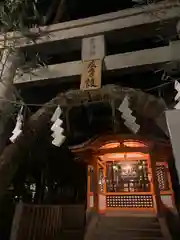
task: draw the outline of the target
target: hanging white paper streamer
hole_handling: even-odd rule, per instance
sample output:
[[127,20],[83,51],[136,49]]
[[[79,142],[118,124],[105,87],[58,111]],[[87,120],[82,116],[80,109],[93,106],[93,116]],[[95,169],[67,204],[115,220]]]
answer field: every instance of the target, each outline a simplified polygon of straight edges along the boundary
[[51,122],[53,122],[53,124],[51,128],[52,133],[53,132],[51,136],[54,138],[52,142],[52,144],[58,147],[60,147],[62,145],[66,138],[63,134],[64,130],[62,127],[63,121],[64,120],[60,119],[61,113],[62,115],[62,111],[60,107],[61,106],[58,106],[55,111],[51,119]]
[[180,84],[176,79],[174,87],[177,92],[178,92],[175,97],[175,101],[177,102],[178,100],[178,103],[173,107],[176,109],[180,109]]
[[124,124],[134,133],[137,133],[139,131],[140,127],[140,125],[135,122],[136,120],[137,119],[133,116],[132,115],[132,111],[129,107],[129,101],[127,96],[126,96],[121,104],[118,109],[122,113],[121,117],[125,120]]
[[23,118],[23,113],[22,115],[23,111],[23,106],[22,106],[18,114],[17,118],[16,125],[13,131],[12,130],[13,135],[9,138],[12,143],[14,143],[19,136],[20,136],[22,132]]
[[51,119],[51,122],[55,122],[61,115],[62,114],[62,110],[61,110],[60,106],[58,106],[55,111]]

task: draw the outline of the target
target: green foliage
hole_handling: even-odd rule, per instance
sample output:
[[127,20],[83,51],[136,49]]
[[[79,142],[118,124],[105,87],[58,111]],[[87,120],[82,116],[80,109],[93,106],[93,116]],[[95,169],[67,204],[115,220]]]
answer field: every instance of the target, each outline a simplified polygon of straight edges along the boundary
[[36,8],[37,0],[5,0],[4,3],[1,3],[0,8],[0,31],[2,32],[15,31],[22,31],[26,28],[32,27],[38,24],[40,20],[40,16]]
[[[1,46],[3,46],[3,48],[8,48],[8,53],[6,57],[6,59],[4,63],[0,63],[3,64],[3,70],[8,58],[11,53],[16,52],[17,41],[16,38],[12,39],[9,42],[8,37],[8,32],[19,32],[25,37],[29,40],[33,41],[35,42],[38,37],[39,37],[41,32],[39,28],[39,25],[41,21],[41,17],[37,9],[37,0],[4,0],[3,3],[0,3],[0,35],[4,37],[3,42],[2,40]],[[20,67],[18,68],[26,69],[27,72],[31,72],[32,68],[32,66],[36,66],[35,62],[39,62],[39,60],[36,55],[32,62],[25,63]],[[33,27],[37,28],[37,32],[33,32],[29,29]],[[1,69],[0,74],[0,80],[2,76],[1,76],[3,71]],[[1,60],[1,55],[0,58]]]

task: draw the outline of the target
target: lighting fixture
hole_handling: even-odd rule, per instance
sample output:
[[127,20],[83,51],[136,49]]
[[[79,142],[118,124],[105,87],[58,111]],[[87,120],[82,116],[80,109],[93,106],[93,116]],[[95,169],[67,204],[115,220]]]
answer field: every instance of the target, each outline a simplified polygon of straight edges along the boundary
[[107,143],[104,145],[99,148],[101,149],[110,149],[120,147],[120,143],[118,142],[110,142],[108,143]]

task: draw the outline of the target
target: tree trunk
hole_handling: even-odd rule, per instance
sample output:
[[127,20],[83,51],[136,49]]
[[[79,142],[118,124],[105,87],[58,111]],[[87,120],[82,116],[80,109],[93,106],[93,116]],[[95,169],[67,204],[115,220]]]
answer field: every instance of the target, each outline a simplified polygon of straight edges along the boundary
[[11,54],[9,49],[4,49],[1,56],[0,69],[0,120],[0,153],[3,150],[7,140],[11,131],[10,125],[9,124],[9,120],[12,119],[12,116],[15,109],[13,104],[12,103],[12,102],[17,100],[16,99],[15,89],[13,85],[13,80],[16,70],[18,66],[19,60],[17,53],[12,53]]
[[[26,124],[24,130],[23,128],[23,133],[15,143],[10,145],[5,148],[0,157],[0,199],[6,191],[14,175],[17,170],[20,163],[27,158],[27,154],[29,150],[30,151],[35,139],[42,131],[46,126],[47,128],[47,123],[49,120],[55,108],[54,105],[48,106],[48,104],[45,105],[45,106],[40,109],[33,115],[30,118]],[[57,104],[56,99],[54,99],[49,103]]]

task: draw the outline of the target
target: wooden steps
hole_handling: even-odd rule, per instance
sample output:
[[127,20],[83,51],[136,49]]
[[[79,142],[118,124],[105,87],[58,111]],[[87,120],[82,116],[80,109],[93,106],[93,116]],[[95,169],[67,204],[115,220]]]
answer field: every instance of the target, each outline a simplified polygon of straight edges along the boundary
[[120,240],[118,239],[127,240],[166,240],[169,238],[165,238],[162,233],[160,224],[157,217],[155,215],[153,216],[147,216],[133,215],[131,216],[96,216],[96,218],[94,218],[94,223],[89,230],[88,228],[85,239],[86,240]]

